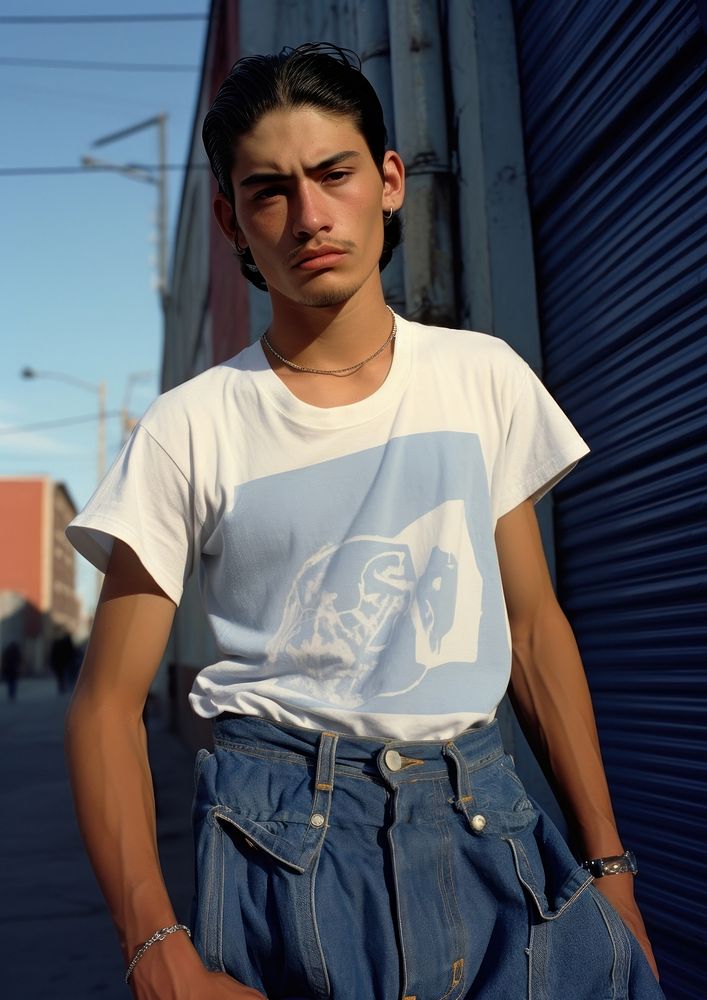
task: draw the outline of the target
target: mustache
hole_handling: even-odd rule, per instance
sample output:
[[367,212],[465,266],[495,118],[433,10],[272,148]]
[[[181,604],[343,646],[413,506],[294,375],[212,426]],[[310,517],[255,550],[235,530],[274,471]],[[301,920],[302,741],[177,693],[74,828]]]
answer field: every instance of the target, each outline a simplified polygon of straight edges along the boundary
[[307,242],[303,243],[288,253],[288,261],[293,261],[303,253],[317,252],[319,248],[324,247],[334,250],[339,250],[346,252],[356,249],[356,245],[353,241],[345,240],[333,240],[327,239],[313,243]]

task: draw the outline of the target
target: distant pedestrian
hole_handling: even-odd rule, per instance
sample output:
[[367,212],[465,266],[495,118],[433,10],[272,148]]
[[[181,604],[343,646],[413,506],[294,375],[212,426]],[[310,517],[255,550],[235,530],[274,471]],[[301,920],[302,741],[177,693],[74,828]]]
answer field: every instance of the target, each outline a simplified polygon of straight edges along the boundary
[[75,655],[75,648],[71,636],[66,632],[61,632],[53,642],[50,653],[50,666],[56,678],[59,695],[67,689],[67,682],[70,678],[73,670]]
[[74,651],[73,658],[69,672],[68,679],[69,685],[73,688],[77,680],[81,665],[82,664],[86,649],[86,641],[74,645]]
[[18,642],[13,640],[4,648],[2,655],[1,670],[2,680],[8,685],[8,699],[13,702],[16,698],[18,682],[21,670],[22,662],[22,654],[20,646]]

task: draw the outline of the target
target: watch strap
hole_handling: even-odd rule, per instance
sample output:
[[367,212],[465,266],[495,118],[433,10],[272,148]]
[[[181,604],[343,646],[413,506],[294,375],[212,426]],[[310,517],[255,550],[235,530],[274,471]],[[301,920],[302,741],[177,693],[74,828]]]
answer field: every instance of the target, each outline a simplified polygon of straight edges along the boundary
[[609,875],[629,873],[635,875],[638,873],[638,868],[636,856],[633,852],[627,850],[621,855],[598,858],[584,861],[581,866],[589,871],[595,879]]

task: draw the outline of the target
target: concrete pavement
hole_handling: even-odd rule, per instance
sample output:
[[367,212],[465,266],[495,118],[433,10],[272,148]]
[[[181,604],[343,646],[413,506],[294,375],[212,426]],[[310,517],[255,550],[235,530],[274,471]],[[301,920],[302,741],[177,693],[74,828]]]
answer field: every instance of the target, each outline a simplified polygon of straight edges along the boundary
[[[9,704],[5,685],[0,688],[0,991],[3,1000],[125,1000],[130,994],[122,981],[124,970],[113,927],[83,849],[74,817],[63,752],[63,719],[69,695],[58,696],[54,680],[25,679],[20,683],[17,702]],[[192,852],[189,820],[192,786],[192,755],[157,719],[150,723],[150,749],[158,806],[158,837],[165,876],[179,919],[187,923],[192,892]]]

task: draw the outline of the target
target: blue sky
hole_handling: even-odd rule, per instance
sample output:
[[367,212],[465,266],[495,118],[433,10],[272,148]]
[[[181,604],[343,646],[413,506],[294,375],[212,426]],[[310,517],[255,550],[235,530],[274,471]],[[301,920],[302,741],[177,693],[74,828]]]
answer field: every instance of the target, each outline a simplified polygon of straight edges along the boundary
[[[129,410],[138,417],[158,392],[162,336],[161,312],[156,291],[156,188],[118,174],[87,173],[66,176],[0,177],[0,476],[46,474],[65,483],[79,508],[87,501],[96,484],[97,422],[8,434],[9,428],[96,413],[97,397],[89,391],[48,379],[23,380],[18,373],[24,367],[69,374],[94,384],[106,381],[108,411],[121,409],[132,373],[153,373],[132,385]],[[164,111],[168,116],[169,162],[185,162],[200,73],[91,71],[2,65],[2,57],[83,61],[171,63],[200,66],[206,20],[194,22],[63,25],[0,25],[0,168],[77,165],[84,153],[115,162],[157,163],[157,134],[153,129],[93,152],[93,140]],[[2,0],[0,15],[208,13],[209,0],[60,0],[37,2]],[[79,589],[86,602],[94,595],[94,576],[83,560],[77,558]],[[171,235],[178,207],[182,174],[168,174]],[[107,457],[110,464],[121,442],[119,419],[107,421]]]

